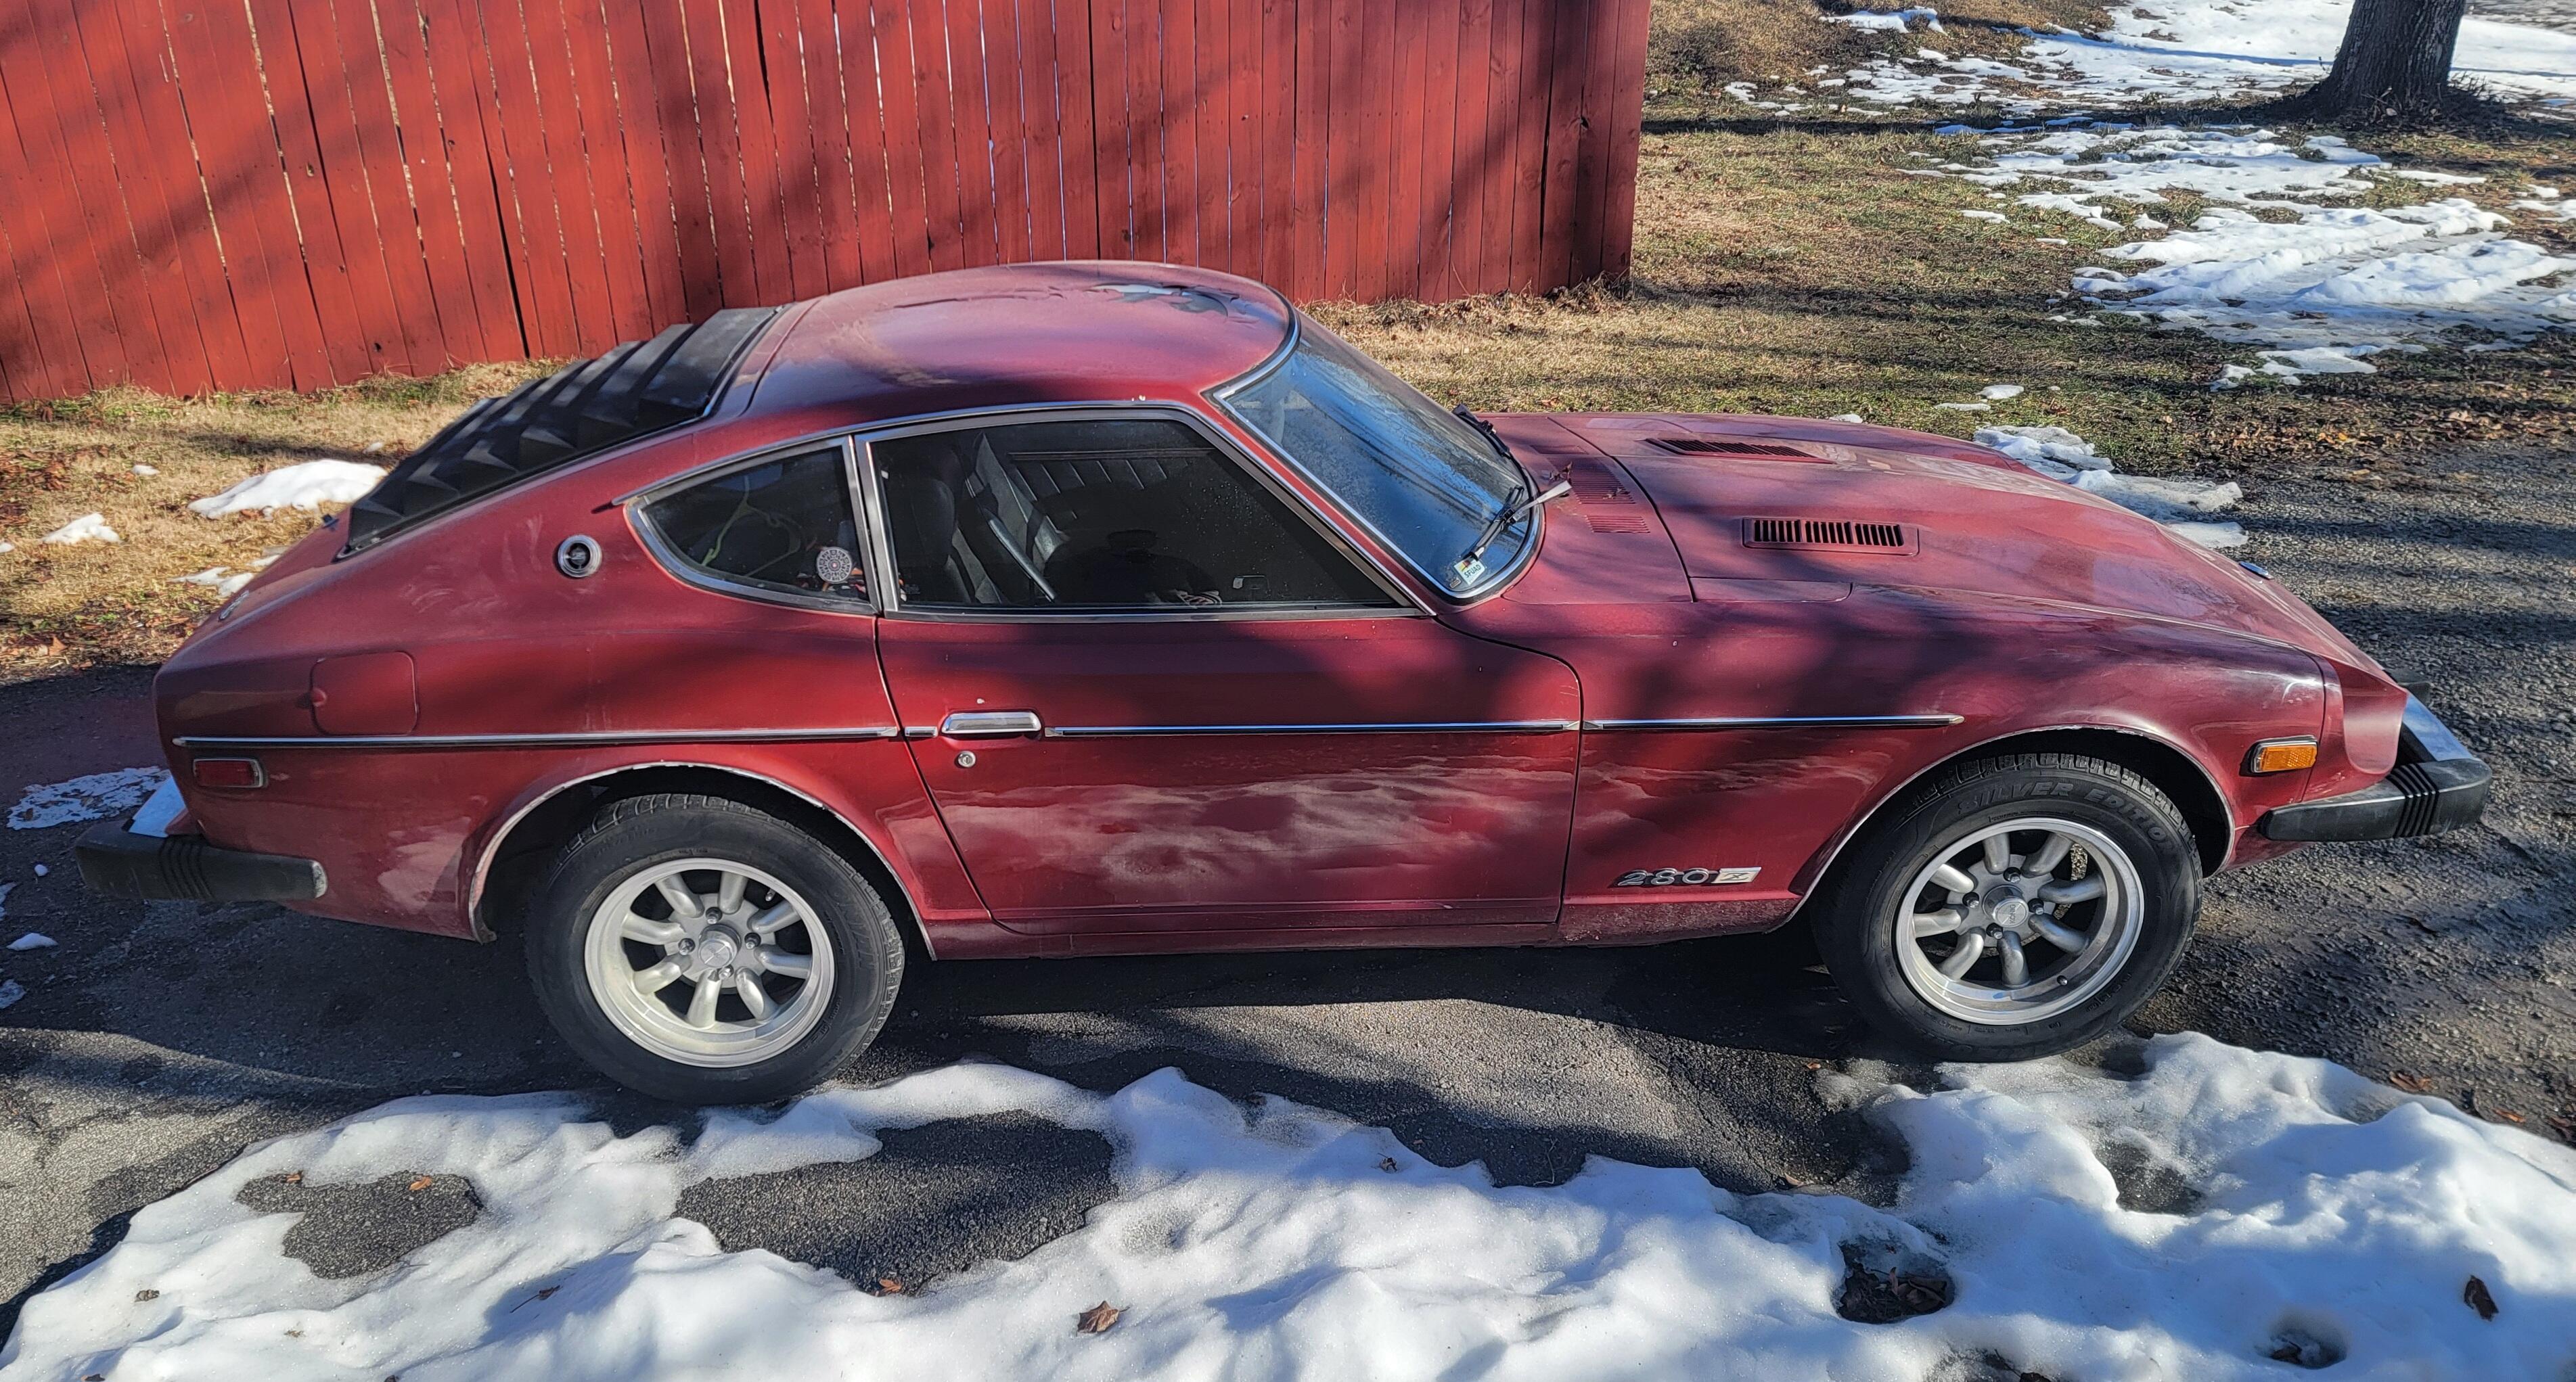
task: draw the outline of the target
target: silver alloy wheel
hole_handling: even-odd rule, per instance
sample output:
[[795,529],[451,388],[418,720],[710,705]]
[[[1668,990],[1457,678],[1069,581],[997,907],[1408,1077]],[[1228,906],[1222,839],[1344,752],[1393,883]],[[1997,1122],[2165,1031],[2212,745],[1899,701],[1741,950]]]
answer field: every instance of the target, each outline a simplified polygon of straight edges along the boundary
[[2098,831],[2064,819],[2033,816],[1975,829],[1945,842],[1902,894],[1888,923],[1902,972],[1912,990],[1942,1013],[1981,1025],[2010,1026],[2039,1021],[2075,1009],[2119,975],[2138,945],[2146,903],[2139,873],[2127,854]]
[[597,1005],[623,1034],[654,1055],[692,1066],[722,1068],[752,1064],[792,1048],[822,1020],[835,980],[832,949],[812,906],[779,879],[750,865],[717,858],[691,858],[645,866],[621,881],[590,918],[584,942],[585,973]]

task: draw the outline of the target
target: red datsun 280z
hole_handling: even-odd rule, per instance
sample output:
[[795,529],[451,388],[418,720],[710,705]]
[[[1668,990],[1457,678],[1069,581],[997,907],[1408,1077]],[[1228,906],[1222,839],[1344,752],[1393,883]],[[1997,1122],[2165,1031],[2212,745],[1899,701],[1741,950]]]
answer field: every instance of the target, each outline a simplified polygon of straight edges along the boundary
[[1076,262],[937,273],[671,329],[474,406],[220,609],[157,676],[157,720],[176,776],[132,821],[99,826],[79,846],[90,886],[127,897],[272,900],[323,916],[478,939],[522,931],[536,994],[568,1042],[615,1080],[676,1101],[768,1100],[820,1080],[876,1034],[893,1004],[910,939],[936,960],[1300,947],[1640,943],[1807,923],[1858,1011],[1913,1051],[1976,1060],[2061,1050],[2119,1023],[2176,967],[2208,874],[2311,842],[2428,834],[2478,817],[2489,772],[2392,676],[2266,574],[1976,445],[1869,425],[1724,415],[1475,415],[1438,406],[1258,283],[1173,265]]

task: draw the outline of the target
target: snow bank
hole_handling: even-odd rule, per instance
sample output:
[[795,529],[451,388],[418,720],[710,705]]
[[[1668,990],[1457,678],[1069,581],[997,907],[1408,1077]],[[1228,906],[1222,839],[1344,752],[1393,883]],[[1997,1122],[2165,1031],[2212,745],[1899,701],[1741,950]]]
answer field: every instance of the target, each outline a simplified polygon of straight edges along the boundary
[[1906,32],[1913,21],[1921,19],[1927,31],[1943,32],[1936,9],[1929,7],[1910,7],[1900,11],[1888,12],[1861,11],[1822,16],[1828,21],[1856,28],[1900,32]]
[[2173,528],[2177,535],[2208,548],[2229,548],[2243,545],[2247,539],[2240,524],[2208,521],[2207,516],[2229,509],[2242,499],[2242,488],[2233,482],[2163,479],[2118,473],[2091,443],[2069,429],[2056,426],[2001,426],[1978,429],[1973,440],[2003,453],[2036,472],[2086,490]]
[[[1914,59],[1874,61],[1847,73],[1847,92],[1878,104],[1996,104],[2015,116],[2067,108],[2113,109],[2209,102],[2255,103],[2322,79],[2341,41],[2350,0],[2157,0],[2152,6],[2112,5],[2112,26],[2098,37],[2068,32],[2035,35],[2011,63],[1918,52]],[[2456,76],[2508,99],[2540,99],[2558,104],[2576,95],[2576,34],[2471,16],[2462,25],[2454,66]],[[1902,28],[1886,16],[1836,16],[1872,28]]]
[[[2552,281],[2576,270],[2576,260],[2504,235],[2509,219],[2459,198],[2381,209],[2324,206],[2307,199],[2351,197],[2371,190],[2376,176],[2404,173],[2332,136],[2314,136],[2293,145],[2260,128],[2188,130],[2090,122],[2086,127],[1945,127],[1945,133],[1977,135],[1985,160],[1913,171],[2001,190],[2040,184],[2015,196],[2018,204],[2117,230],[2126,211],[2186,190],[2217,203],[2186,228],[2104,250],[2110,260],[2153,266],[2127,273],[2095,265],[2076,270],[2072,288],[2092,305],[2158,328],[2197,330],[2257,348],[2263,373],[2295,383],[2310,372],[2371,373],[2366,354],[2479,340],[2490,350],[2528,342],[2543,331],[2576,327],[2576,294]],[[2249,366],[2214,383],[2229,388],[2254,371]],[[2164,230],[2165,223],[2139,214],[2138,228]]]
[[190,502],[188,509],[209,519],[254,510],[267,517],[283,507],[314,511],[324,504],[348,504],[367,494],[387,473],[383,467],[363,463],[320,458],[271,470],[238,483],[219,494]]
[[141,767],[89,775],[58,783],[28,787],[9,812],[7,823],[11,829],[33,829],[105,818],[138,807],[168,775],[163,768]]
[[8,944],[7,949],[14,952],[21,952],[55,947],[58,943],[49,936],[39,932],[27,932]]
[[[2559,1376],[2576,1294],[2576,1153],[2331,1066],[2180,1035],[2145,1044],[2142,1075],[2124,1079],[2062,1061],[1945,1069],[1939,1090],[1829,1073],[1826,1087],[1905,1140],[1912,1166],[1891,1211],[1824,1194],[1730,1195],[1693,1172],[1597,1160],[1557,1188],[1497,1188],[1481,1168],[1429,1165],[1387,1132],[1274,1098],[1239,1105],[1166,1069],[1105,1097],[1003,1066],[951,1065],[874,1089],[828,1088],[769,1120],[718,1111],[692,1146],[666,1126],[620,1136],[569,1096],[413,1098],[255,1148],[206,1180],[137,1213],[119,1246],[27,1302],[0,1377],[132,1375],[227,1379],[759,1376],[1132,1378],[1255,1374],[1272,1378],[1920,1377],[1981,1362],[2083,1379],[2278,1378],[2283,1348],[2340,1358],[2370,1376]],[[1108,1137],[1118,1193],[1076,1230],[1017,1262],[986,1264],[912,1294],[864,1295],[836,1276],[762,1252],[725,1253],[699,1224],[671,1217],[681,1188],[714,1176],[874,1155],[879,1130],[1013,1109]],[[310,1186],[360,1185],[397,1172],[464,1176],[482,1205],[478,1217],[373,1276],[325,1282],[280,1252],[291,1217],[256,1212],[234,1199],[243,1184],[295,1172]],[[1852,1260],[1951,1283],[1953,1304],[1894,1325],[1851,1324],[1834,1307]],[[1103,1300],[1125,1311],[1106,1334],[1077,1334],[1076,1315]],[[2486,1321],[2462,1299],[2474,1276],[2499,1309]]]
[[106,523],[101,512],[92,512],[81,516],[44,535],[39,541],[50,544],[73,545],[92,540],[114,543],[122,541],[119,534]]

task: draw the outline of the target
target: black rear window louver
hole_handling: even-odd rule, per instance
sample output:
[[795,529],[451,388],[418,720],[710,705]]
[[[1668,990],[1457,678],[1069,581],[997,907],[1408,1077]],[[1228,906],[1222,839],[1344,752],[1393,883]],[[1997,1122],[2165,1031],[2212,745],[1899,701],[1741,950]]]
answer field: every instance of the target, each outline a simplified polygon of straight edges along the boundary
[[673,326],[646,341],[624,343],[593,359],[573,363],[504,397],[481,400],[392,470],[376,488],[350,508],[344,556],[363,550],[416,524],[522,480],[641,437],[703,417],[711,409],[734,365],[780,309],[720,310],[702,324]]

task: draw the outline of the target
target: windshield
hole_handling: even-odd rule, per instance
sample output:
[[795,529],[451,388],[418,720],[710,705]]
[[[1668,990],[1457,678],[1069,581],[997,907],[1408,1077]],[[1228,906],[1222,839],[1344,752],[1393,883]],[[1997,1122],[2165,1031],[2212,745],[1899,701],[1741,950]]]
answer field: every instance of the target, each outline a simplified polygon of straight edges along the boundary
[[1535,517],[1525,513],[1504,526],[1479,559],[1462,561],[1494,516],[1522,497],[1525,474],[1481,433],[1300,312],[1296,345],[1277,369],[1222,396],[1220,404],[1335,498],[1425,577],[1454,596],[1475,593],[1493,573],[1509,570],[1535,535]]

